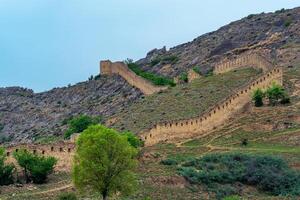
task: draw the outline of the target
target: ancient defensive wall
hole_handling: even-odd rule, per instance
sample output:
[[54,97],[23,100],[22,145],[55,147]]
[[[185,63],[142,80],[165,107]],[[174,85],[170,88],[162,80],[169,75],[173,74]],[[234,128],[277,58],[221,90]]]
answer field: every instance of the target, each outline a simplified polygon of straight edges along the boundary
[[236,58],[229,60],[224,60],[215,65],[214,72],[215,74],[219,74],[223,73],[236,69],[244,67],[250,67],[262,69],[265,72],[269,71],[270,69],[274,68],[273,64],[267,60],[262,56],[256,53],[246,53],[241,55]]
[[129,84],[139,89],[146,95],[150,95],[159,91],[167,89],[169,87],[162,87],[153,85],[152,83],[145,79],[137,75],[131,70],[128,67],[125,63],[121,62],[116,62],[112,63],[111,61],[107,60],[105,61],[101,61],[100,64],[100,68],[101,74],[110,75],[117,74],[124,78]]
[[58,159],[58,161],[55,167],[55,171],[70,171],[71,169],[72,162],[73,156],[75,149],[75,143],[71,142],[58,142],[60,143],[46,145],[40,144],[22,144],[15,146],[9,146],[5,148],[6,152],[7,162],[13,163],[17,164],[13,156],[14,152],[17,152],[23,149],[30,152],[34,154],[50,156],[52,156]]
[[283,84],[283,72],[281,67],[275,67],[261,56],[257,54],[244,54],[244,55],[232,61],[224,62],[216,66],[214,73],[218,74],[239,68],[246,67],[253,67],[263,69],[264,74],[246,86],[242,87],[237,90],[229,97],[219,103],[208,109],[208,111],[204,114],[195,118],[185,120],[162,122],[147,130],[140,134],[141,139],[144,141],[146,146],[150,146],[162,142],[166,142],[178,139],[180,139],[196,137],[208,134],[213,130],[223,125],[235,114],[249,102],[251,101],[251,95],[254,90],[258,88],[265,89],[270,86],[275,82],[281,85]]

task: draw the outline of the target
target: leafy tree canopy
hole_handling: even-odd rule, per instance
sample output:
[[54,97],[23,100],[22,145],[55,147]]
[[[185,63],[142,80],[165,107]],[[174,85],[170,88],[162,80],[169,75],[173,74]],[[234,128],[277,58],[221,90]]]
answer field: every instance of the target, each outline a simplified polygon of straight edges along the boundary
[[79,137],[77,141],[77,147],[74,159],[73,171],[72,173],[73,181],[77,189],[81,192],[93,192],[100,195],[105,199],[118,193],[122,195],[127,195],[133,192],[136,186],[136,178],[133,172],[137,164],[136,158],[137,154],[137,150],[129,143],[127,137],[123,136],[116,131],[105,127],[101,125],[94,125],[85,130]]

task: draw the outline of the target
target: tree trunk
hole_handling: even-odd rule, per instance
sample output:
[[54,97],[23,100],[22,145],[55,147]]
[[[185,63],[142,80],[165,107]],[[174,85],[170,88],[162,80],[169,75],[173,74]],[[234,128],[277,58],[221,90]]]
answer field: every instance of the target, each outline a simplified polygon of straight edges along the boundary
[[102,193],[103,199],[104,200],[109,200],[108,193],[109,192],[105,191]]

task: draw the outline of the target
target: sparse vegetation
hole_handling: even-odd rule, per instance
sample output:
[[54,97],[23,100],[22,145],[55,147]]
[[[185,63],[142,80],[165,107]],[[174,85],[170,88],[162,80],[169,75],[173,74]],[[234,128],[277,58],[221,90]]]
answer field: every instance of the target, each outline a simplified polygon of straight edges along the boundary
[[274,83],[273,85],[266,90],[265,94],[266,96],[269,100],[269,104],[273,106],[278,104],[279,103],[285,104],[290,102],[290,100],[288,96],[283,87],[279,85]]
[[93,192],[102,196],[104,200],[106,200],[111,196],[116,194],[117,192],[122,195],[126,195],[130,194],[135,190],[136,184],[136,178],[133,172],[137,164],[136,158],[137,154],[137,150],[131,146],[126,137],[123,136],[114,130],[100,125],[94,125],[96,126],[91,126],[82,133],[78,139],[76,153],[74,158],[73,173],[73,181],[77,189],[82,193]]
[[201,70],[199,66],[195,66],[194,68],[193,66],[193,71],[199,74],[199,75],[203,75],[202,74]]
[[290,17],[286,19],[284,23],[285,28],[286,27],[289,27],[292,23],[293,22],[292,17],[291,19]]
[[255,15],[256,14],[251,14],[247,16],[247,19],[252,19]]
[[128,65],[129,69],[130,69],[139,76],[140,76],[148,80],[154,84],[155,85],[164,86],[168,85],[171,86],[175,86],[175,84],[173,80],[169,78],[162,76],[160,76],[150,72],[147,72],[141,69],[136,63],[130,62],[130,60],[127,60],[126,64]]
[[80,133],[89,127],[89,126],[101,123],[102,121],[103,120],[99,117],[93,117],[85,115],[79,115],[79,116],[72,118],[68,121],[69,127],[67,131],[66,131],[64,135],[65,139],[69,139],[72,134],[76,133]]
[[169,158],[164,160],[163,161],[162,159],[161,164],[166,165],[176,165],[179,163],[174,159]]
[[65,193],[60,194],[58,198],[58,200],[77,200],[78,199],[75,193],[67,193],[63,192]]
[[276,12],[274,13],[281,13],[285,12],[285,9],[283,8],[279,10],[274,11]]
[[[300,195],[300,172],[290,169],[284,160],[280,158],[271,156],[248,155],[239,153],[231,153],[229,154],[210,154],[198,159],[194,159],[188,162],[182,164],[182,166],[179,170],[179,174],[185,177],[191,184],[198,184],[202,183],[207,185],[209,188],[213,186],[214,190],[217,187],[224,188],[224,185],[233,184],[237,182],[241,182],[248,185],[253,185],[259,188],[260,190],[271,193],[273,195]],[[219,198],[225,197],[222,194]]]
[[131,143],[129,144],[135,148],[138,148],[143,146],[143,141],[138,138],[137,136],[130,132],[125,132],[121,134],[126,137],[128,142]]
[[18,163],[23,169],[26,183],[29,183],[31,180],[34,183],[40,184],[45,183],[46,180],[48,175],[53,172],[54,167],[57,161],[58,160],[53,157],[45,157],[37,155],[36,155],[25,150],[26,149],[22,149],[17,152],[14,152],[14,156]]
[[12,184],[13,182],[13,174],[15,170],[15,168],[13,164],[5,164],[6,156],[5,151],[4,149],[0,147],[0,186]]
[[178,62],[179,60],[179,58],[175,55],[170,55],[166,56],[158,56],[152,60],[151,59],[150,65],[153,66],[154,66],[160,63],[165,64],[174,64]]
[[252,96],[252,100],[254,101],[256,107],[260,107],[263,106],[263,99],[265,95],[263,91],[259,88],[255,90]]
[[265,91],[263,91],[259,88],[255,90],[252,96],[252,100],[253,100],[256,107],[260,107],[263,106],[263,101],[264,97],[267,97],[270,105],[274,106],[280,103],[281,104],[285,104],[290,103],[290,99],[287,93],[283,87],[275,83],[274,83]]
[[181,72],[179,79],[184,82],[187,83],[188,81],[188,76],[187,72],[183,72],[182,74]]

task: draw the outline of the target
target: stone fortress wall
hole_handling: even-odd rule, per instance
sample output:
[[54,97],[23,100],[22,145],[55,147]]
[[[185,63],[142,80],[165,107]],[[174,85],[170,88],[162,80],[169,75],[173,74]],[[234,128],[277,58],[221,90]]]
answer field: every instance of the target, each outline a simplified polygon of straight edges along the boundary
[[34,154],[50,156],[52,156],[58,159],[57,165],[55,167],[55,171],[70,171],[71,169],[72,161],[75,149],[75,143],[71,142],[61,142],[59,143],[46,145],[38,144],[23,144],[15,146],[10,146],[6,148],[6,152],[7,162],[13,163],[17,164],[13,156],[13,153],[23,149],[30,152]]
[[224,60],[217,64],[216,65],[214,69],[214,73],[217,74],[225,73],[226,72],[236,69],[244,67],[252,67],[261,69],[265,72],[269,71],[271,69],[275,66],[262,56],[256,53],[246,53],[242,55],[241,55],[234,59],[226,60]]
[[255,54],[245,54],[235,60],[221,63],[216,66],[214,73],[218,74],[243,67],[249,67],[249,66],[263,69],[265,73],[260,77],[246,86],[242,87],[237,90],[230,96],[211,108],[204,114],[195,118],[184,120],[175,121],[159,123],[152,128],[140,134],[140,136],[145,143],[146,146],[150,146],[162,142],[172,141],[172,140],[188,138],[205,135],[220,126],[221,126],[249,102],[251,101],[251,95],[254,90],[258,88],[265,89],[275,82],[281,85],[283,84],[283,73],[282,68],[273,66],[272,64],[259,55]]
[[131,85],[139,89],[146,95],[150,95],[159,91],[167,89],[169,87],[162,87],[153,85],[152,83],[145,79],[137,75],[132,71],[131,71],[125,63],[121,62],[116,62],[112,63],[112,62],[108,60],[106,61],[101,61],[100,64],[100,68],[101,74],[111,75],[116,74],[120,75],[122,77]]

